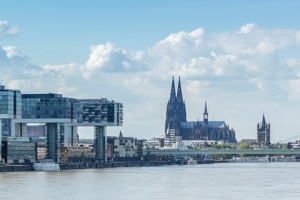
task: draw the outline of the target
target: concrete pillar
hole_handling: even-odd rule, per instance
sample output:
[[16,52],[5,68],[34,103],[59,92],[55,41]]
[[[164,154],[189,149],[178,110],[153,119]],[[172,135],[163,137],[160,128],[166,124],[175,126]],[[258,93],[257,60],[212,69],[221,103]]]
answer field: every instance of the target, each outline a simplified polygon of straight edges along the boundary
[[20,137],[18,136],[19,128],[18,129],[19,125],[18,123],[14,123],[13,119],[11,122],[11,136],[14,137]]
[[77,126],[73,126],[69,125],[66,123],[64,125],[64,146],[73,146],[78,143],[77,138]]
[[27,137],[27,123],[15,123],[12,119],[11,128],[11,136],[14,137]]
[[71,146],[74,146],[74,128],[72,125],[70,128],[71,142]]
[[46,139],[47,157],[49,159],[51,159],[56,162],[59,162],[60,154],[60,124],[58,123],[47,123],[46,126]]
[[70,136],[69,132],[70,126],[66,125],[68,124],[66,122],[64,125],[64,145],[65,147],[70,146],[69,138]]
[[21,129],[22,133],[21,137],[27,137],[28,136],[27,127],[27,123],[22,123],[21,125]]
[[95,126],[94,129],[94,148],[96,155],[96,159],[98,160],[107,161],[107,157],[106,152],[107,144],[106,127],[107,126]]

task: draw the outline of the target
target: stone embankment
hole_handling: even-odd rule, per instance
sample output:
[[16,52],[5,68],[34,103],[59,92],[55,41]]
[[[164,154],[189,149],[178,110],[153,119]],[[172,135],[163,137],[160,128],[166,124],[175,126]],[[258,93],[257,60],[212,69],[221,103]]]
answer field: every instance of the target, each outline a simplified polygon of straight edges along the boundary
[[32,171],[33,169],[31,165],[2,165],[4,166],[0,166],[0,172],[10,172],[25,171]]
[[153,166],[170,165],[179,164],[174,162],[155,161],[123,161],[121,162],[104,162],[86,163],[64,163],[60,164],[60,168],[61,170],[78,169],[98,168],[104,168],[123,167],[134,167],[149,166]]
[[[121,162],[97,162],[77,163],[61,163],[60,165],[60,169],[63,170],[81,169],[98,168],[105,168],[124,167],[132,167],[153,166],[172,165],[176,165],[181,163],[174,162],[160,161],[123,161]],[[7,172],[26,171],[33,171],[33,169],[32,165],[4,165],[0,166],[0,172]]]

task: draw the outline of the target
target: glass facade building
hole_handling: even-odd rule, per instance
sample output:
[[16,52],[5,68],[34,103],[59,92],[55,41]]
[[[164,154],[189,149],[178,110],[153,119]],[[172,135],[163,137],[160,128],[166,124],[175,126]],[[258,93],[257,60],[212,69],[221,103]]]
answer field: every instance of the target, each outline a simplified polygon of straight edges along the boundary
[[77,116],[77,123],[84,123],[82,124],[89,123],[94,123],[99,125],[101,124],[117,126],[121,126],[123,122],[123,107],[121,103],[119,103],[102,98],[103,99],[78,99]]
[[119,103],[102,98],[103,99],[78,99],[77,116],[77,124],[80,126],[84,126],[88,125],[89,126],[94,125],[94,149],[96,156],[96,160],[107,161],[106,147],[107,149],[107,141],[106,126],[121,126],[123,122],[123,104]]
[[[2,144],[2,136],[10,136],[13,134],[11,128],[11,124],[13,119],[20,119],[21,117],[21,92],[18,90],[13,90],[5,89],[5,87],[1,85],[0,86],[0,144]],[[2,149],[0,145],[0,163],[2,159]]]
[[60,152],[60,146],[73,146],[78,139],[77,130],[77,126],[94,126],[95,130],[95,151],[97,159],[102,160],[106,159],[105,151],[106,147],[106,126],[121,126],[123,122],[123,104],[112,101],[110,101],[104,98],[100,99],[79,99],[63,97],[61,94],[47,93],[49,94],[21,94],[21,92],[16,90],[6,90],[2,85],[0,88],[0,124],[1,129],[0,134],[16,137],[29,137],[30,133],[29,128],[30,124],[38,124],[45,127],[40,130],[44,131],[46,147],[47,150],[46,155],[47,158],[59,162]]
[[12,164],[29,164],[34,162],[36,157],[36,143],[31,141],[30,140],[29,138],[19,137],[15,138],[11,137],[5,137],[2,142],[3,150],[3,158],[5,161],[5,163]]
[[[45,133],[47,153],[47,158],[52,159],[55,161],[58,161],[60,152],[59,153],[60,146],[63,146],[65,142],[65,137],[68,137],[67,131],[77,135],[76,127],[69,127],[65,125],[68,123],[76,123],[77,111],[77,103],[76,99],[72,98],[68,98],[64,97],[60,94],[48,93],[50,94],[22,94],[22,118],[21,123],[15,127],[19,128],[15,131],[21,136],[27,135],[27,126],[24,131],[23,124],[28,123],[45,123]],[[71,131],[68,129],[72,129]]]
[[5,89],[5,87],[0,85],[0,125],[1,123],[0,130],[0,135],[5,136],[11,136],[11,120],[14,119],[20,119],[21,117],[21,92],[18,90],[11,90]]
[[22,118],[25,119],[60,119],[58,118],[76,119],[76,100],[71,98],[62,97],[62,95],[60,94],[56,94],[51,93],[47,94],[23,94],[22,97]]

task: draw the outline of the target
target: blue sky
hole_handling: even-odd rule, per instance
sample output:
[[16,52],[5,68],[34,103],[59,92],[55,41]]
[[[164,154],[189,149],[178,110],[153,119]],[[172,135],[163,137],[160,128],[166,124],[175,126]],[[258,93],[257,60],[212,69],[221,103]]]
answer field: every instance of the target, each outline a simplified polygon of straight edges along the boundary
[[300,48],[299,1],[194,1],[190,0],[184,1],[69,1],[11,1],[1,1],[0,14],[0,83],[11,89],[19,89],[24,93],[37,92],[41,93],[56,92],[68,97],[87,98],[97,98],[106,97],[123,103],[125,118],[123,127],[109,129],[109,134],[116,135],[120,129],[124,135],[142,138],[158,137],[163,135],[166,105],[169,95],[172,75],[181,77],[184,97],[187,107],[187,120],[201,120],[205,101],[207,100],[210,119],[226,121],[236,132],[238,139],[256,137],[256,124],[261,121],[263,112],[271,126],[272,141],[278,141],[300,134],[298,115],[300,108]]

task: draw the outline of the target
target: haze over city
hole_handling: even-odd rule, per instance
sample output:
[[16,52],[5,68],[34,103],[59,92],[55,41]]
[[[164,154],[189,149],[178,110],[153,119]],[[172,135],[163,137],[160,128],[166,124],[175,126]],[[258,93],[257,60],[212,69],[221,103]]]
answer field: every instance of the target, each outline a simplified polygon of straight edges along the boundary
[[66,97],[85,98],[107,98],[124,104],[124,123],[122,127],[108,129],[108,135],[118,135],[120,129],[125,136],[132,136],[140,138],[161,137],[164,132],[166,105],[169,98],[172,76],[177,80],[180,75],[187,115],[189,121],[202,120],[205,100],[208,107],[209,119],[224,120],[231,128],[235,129],[237,139],[248,138],[256,138],[256,126],[264,114],[267,122],[271,124],[271,142],[280,141],[300,134],[298,116],[300,112],[300,60],[299,56],[300,44],[299,9],[300,1],[253,1],[249,2],[231,1],[169,1],[90,1],[47,1],[43,2],[27,1],[21,2],[13,0],[0,3],[0,83],[10,89],[18,89],[25,93],[59,93]]

